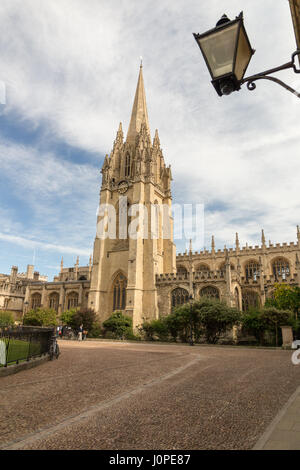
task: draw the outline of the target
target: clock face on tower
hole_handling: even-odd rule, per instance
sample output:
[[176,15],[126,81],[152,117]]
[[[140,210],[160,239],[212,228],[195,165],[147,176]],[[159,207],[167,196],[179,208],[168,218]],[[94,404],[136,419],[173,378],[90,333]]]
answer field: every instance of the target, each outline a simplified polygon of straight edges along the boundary
[[129,188],[129,186],[128,182],[124,180],[125,181],[121,181],[118,185],[118,192],[121,194],[125,194]]

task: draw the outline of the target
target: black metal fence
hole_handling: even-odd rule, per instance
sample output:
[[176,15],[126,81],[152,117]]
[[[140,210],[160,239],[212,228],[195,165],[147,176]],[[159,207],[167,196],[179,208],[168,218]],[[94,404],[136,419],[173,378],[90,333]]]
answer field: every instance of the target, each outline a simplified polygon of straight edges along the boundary
[[45,355],[50,352],[51,340],[54,331],[53,328],[35,327],[29,327],[19,326],[21,327],[5,328],[0,328],[0,367],[6,367],[13,364],[18,364],[19,362],[28,361],[33,358]]

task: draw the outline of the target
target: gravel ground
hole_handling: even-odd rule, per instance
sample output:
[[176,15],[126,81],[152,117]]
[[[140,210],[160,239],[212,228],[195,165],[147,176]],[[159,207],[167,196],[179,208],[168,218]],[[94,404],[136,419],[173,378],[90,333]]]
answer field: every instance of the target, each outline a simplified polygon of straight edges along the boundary
[[300,384],[300,366],[292,366],[290,351],[237,348],[176,345],[108,343],[92,341],[84,342],[62,341],[60,345],[62,353],[59,359],[36,368],[0,379],[0,449],[108,449],[113,450],[136,449],[164,450],[179,449],[251,449],[280,409]]

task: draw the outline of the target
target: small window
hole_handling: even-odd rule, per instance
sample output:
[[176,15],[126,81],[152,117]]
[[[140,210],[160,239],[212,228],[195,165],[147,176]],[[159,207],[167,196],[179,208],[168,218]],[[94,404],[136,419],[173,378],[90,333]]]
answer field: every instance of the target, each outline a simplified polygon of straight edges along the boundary
[[126,155],[125,166],[125,177],[129,177],[131,173],[131,158],[129,154]]

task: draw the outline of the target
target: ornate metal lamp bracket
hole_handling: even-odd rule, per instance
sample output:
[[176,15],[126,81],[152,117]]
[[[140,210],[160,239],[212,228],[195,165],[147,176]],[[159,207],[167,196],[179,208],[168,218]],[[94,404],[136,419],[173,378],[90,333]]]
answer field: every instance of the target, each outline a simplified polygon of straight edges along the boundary
[[241,81],[241,85],[247,82],[247,88],[251,91],[256,90],[256,85],[254,82],[258,80],[264,79],[272,81],[280,85],[292,93],[300,99],[300,93],[295,90],[281,80],[277,78],[269,76],[271,74],[286,69],[293,68],[295,73],[300,73],[300,69],[296,65],[295,60],[296,56],[300,56],[300,50],[298,50],[292,54],[292,58],[291,62],[286,63],[279,67],[272,69],[266,71],[246,78]]

